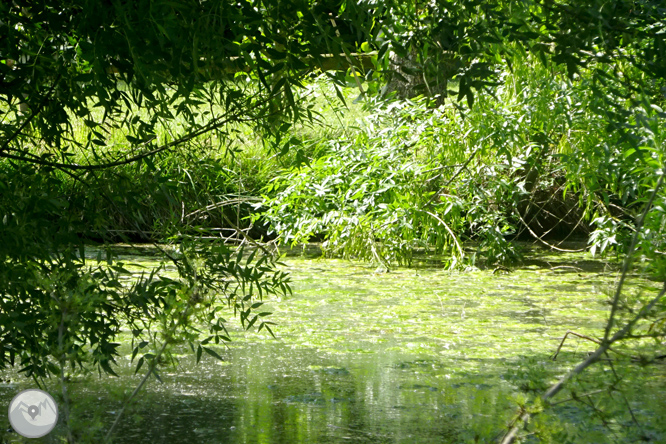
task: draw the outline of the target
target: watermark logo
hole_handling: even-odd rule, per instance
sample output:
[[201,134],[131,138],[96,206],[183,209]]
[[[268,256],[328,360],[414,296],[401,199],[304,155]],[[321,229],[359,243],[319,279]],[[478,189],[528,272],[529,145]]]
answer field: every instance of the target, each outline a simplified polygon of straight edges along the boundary
[[17,394],[13,399],[9,406],[9,420],[14,430],[19,434],[28,438],[38,438],[44,436],[53,430],[58,420],[58,413],[56,404],[52,396],[42,390],[34,389],[28,389]]

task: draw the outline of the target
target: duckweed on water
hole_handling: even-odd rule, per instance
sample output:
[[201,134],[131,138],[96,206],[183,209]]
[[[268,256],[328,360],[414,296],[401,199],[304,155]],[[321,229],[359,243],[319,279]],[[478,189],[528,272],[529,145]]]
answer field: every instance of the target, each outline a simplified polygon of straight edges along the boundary
[[[176,368],[161,368],[162,383],[152,381],[132,408],[114,442],[122,443],[184,442],[229,443],[421,443],[494,442],[520,406],[535,398],[593,349],[595,345],[572,337],[554,362],[550,359],[566,330],[597,337],[606,324],[608,291],[613,288],[616,266],[581,255],[554,255],[535,250],[528,255],[525,266],[503,275],[487,269],[456,273],[426,266],[383,273],[347,261],[288,258],[284,264],[293,277],[293,298],[267,301],[277,337],[231,328],[233,343],[217,350],[225,361],[204,358],[198,367],[184,349]],[[661,366],[642,368],[633,363],[598,364],[571,386],[580,395],[605,387],[614,372],[621,372],[625,384],[610,396],[603,394],[577,402],[562,402],[569,396],[563,391],[550,411],[534,420],[528,442],[620,442],[642,436],[659,443],[666,435],[660,417],[666,413],[663,390],[666,373]],[[141,375],[134,375],[129,345],[119,361],[119,378],[76,376],[69,389],[73,400],[73,418],[83,425],[77,432],[82,440],[92,440],[110,425],[129,392],[137,385]],[[0,384],[0,398],[7,403],[20,387],[31,385],[12,377],[21,384]],[[151,256],[125,257],[151,267]],[[3,433],[6,442],[22,442],[15,433]],[[59,392],[54,381],[50,391]],[[632,407],[633,420],[625,405]]]

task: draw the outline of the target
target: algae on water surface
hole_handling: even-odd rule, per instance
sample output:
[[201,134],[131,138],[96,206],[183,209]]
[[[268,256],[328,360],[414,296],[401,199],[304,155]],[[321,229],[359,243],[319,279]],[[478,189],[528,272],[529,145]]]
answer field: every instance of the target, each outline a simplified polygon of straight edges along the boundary
[[[230,325],[233,342],[218,350],[225,362],[204,358],[198,366],[183,348],[177,368],[160,368],[163,383],[151,381],[124,421],[114,441],[124,443],[154,442],[287,443],[379,442],[402,443],[492,441],[513,417],[518,404],[534,397],[591,351],[595,345],[572,337],[554,363],[550,358],[567,329],[597,337],[604,327],[608,311],[607,292],[613,288],[616,267],[581,255],[552,255],[536,254],[525,265],[507,274],[493,274],[492,270],[453,272],[424,267],[377,273],[362,265],[339,260],[285,259],[286,269],[293,274],[293,297],[266,301],[277,339]],[[562,403],[535,421],[535,437],[574,442],[612,442],[646,433],[657,438],[666,436],[658,418],[666,411],[663,395],[664,370],[649,368],[641,370],[634,364],[614,365],[623,374],[625,396],[640,427],[634,425],[628,413],[604,398],[594,400],[605,415],[613,415],[614,425],[603,425],[594,415],[594,410],[578,402]],[[127,346],[119,364],[120,378],[81,377],[69,387],[75,414],[105,429],[112,422],[126,396],[138,383]],[[602,362],[572,386],[581,392],[610,377],[610,367]],[[9,401],[18,387],[0,385],[0,399]],[[151,256],[126,257],[137,263],[152,267]],[[14,434],[5,434],[5,440],[18,440]]]

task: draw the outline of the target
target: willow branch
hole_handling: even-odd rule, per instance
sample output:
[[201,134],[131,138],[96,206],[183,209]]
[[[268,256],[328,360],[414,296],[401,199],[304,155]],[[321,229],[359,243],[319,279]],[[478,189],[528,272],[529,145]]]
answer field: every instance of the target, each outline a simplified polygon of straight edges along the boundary
[[604,335],[604,341],[607,341],[614,323],[614,319],[619,303],[622,288],[630,266],[633,260],[633,253],[638,242],[638,237],[646,217],[663,182],[664,174],[666,174],[666,168],[664,168],[645,208],[641,216],[636,225],[636,230],[633,235],[631,244],[623,263],[622,272],[613,298],[611,311]]
[[35,116],[39,114],[43,108],[47,101],[49,97],[53,92],[57,84],[61,77],[61,74],[58,74],[50,88],[44,96],[38,106],[36,110],[30,114],[18,128],[8,137],[0,148],[0,156],[5,156],[4,152],[8,147],[11,142],[24,130],[27,125],[31,123]]
[[[33,158],[5,153],[2,151],[9,142],[8,140],[0,151],[0,157],[62,169],[93,171],[94,170],[100,170],[122,165],[130,164],[143,159],[149,157],[187,142],[227,124],[232,121],[243,122],[254,120],[247,118],[238,118],[241,114],[257,108],[263,105],[275,96],[271,95],[264,100],[244,110],[239,109],[230,116],[227,115],[219,117],[209,124],[176,140],[164,144],[153,149],[122,160],[93,165],[85,165],[51,162],[37,158]],[[142,143],[143,144],[148,143],[155,139],[151,139]]]

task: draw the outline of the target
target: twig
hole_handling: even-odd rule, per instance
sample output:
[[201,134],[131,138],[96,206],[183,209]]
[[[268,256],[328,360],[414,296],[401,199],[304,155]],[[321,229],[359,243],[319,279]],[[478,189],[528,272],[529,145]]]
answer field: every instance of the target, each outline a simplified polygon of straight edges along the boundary
[[597,390],[580,395],[576,395],[576,397],[571,397],[560,401],[554,402],[550,404],[552,406],[576,400],[579,398],[585,397],[589,397],[593,395],[605,392],[607,391],[603,389],[601,390]]
[[[629,411],[633,421],[638,427],[642,427],[641,426],[636,417],[625,395],[621,390],[617,389],[613,386],[613,389],[618,391],[622,397],[628,410]],[[622,379],[617,373],[613,364],[609,359],[608,363],[616,379],[616,383],[614,385],[620,382]],[[609,392],[609,395],[612,399],[612,392],[613,391]]]
[[516,213],[520,221],[533,237],[548,247],[557,251],[566,252],[581,252],[586,250],[586,248],[573,250],[560,248],[545,241],[542,237],[537,235],[529,226],[520,214]]
[[[607,341],[602,341],[601,346],[586,359],[563,377],[555,384],[548,389],[542,396],[542,400],[547,401],[561,391],[564,386],[570,379],[584,371],[588,367],[597,362],[600,358],[608,349],[611,344],[618,340],[623,338],[639,320],[643,318],[657,303],[666,293],[666,281],[664,286],[658,295],[647,305],[628,323],[611,338]],[[511,444],[514,440],[519,429],[519,425],[529,419],[530,414],[525,412],[520,415],[520,421],[516,421],[503,438],[500,444]]]
[[[181,323],[179,322],[174,322],[172,326],[165,336],[162,347],[152,359],[147,372],[129,397],[125,402],[119,412],[115,420],[105,436],[103,442],[108,442],[127,407],[145,384],[150,376],[155,372],[155,368],[160,358],[165,351],[171,337]],[[188,312],[192,306],[193,302],[196,298],[191,297],[180,315],[184,318],[188,316]],[[195,270],[194,276],[195,282],[197,278],[197,274]]]
[[[561,342],[552,358],[553,361],[555,361],[566,339],[570,334],[576,336],[580,338],[585,339],[600,345],[602,344],[602,341],[585,335],[574,332],[575,331],[568,330],[563,337]],[[609,347],[607,349],[622,356],[629,357],[629,356],[623,353],[617,351]]]
[[144,376],[141,381],[134,390],[128,399],[127,399],[118,413],[117,417],[105,436],[104,442],[108,442],[127,407],[134,398],[145,384],[150,375],[154,372],[158,360],[166,349],[168,342],[169,341],[165,340],[161,348],[158,352],[153,358],[148,370]]
[[480,144],[472,153],[464,163],[460,167],[452,177],[435,193],[434,193],[426,204],[426,207],[432,203],[435,198],[455,180],[458,176],[467,166],[481,149]]
[[633,235],[631,244],[624,261],[620,278],[613,300],[609,320],[606,327],[604,335],[604,341],[607,341],[613,326],[615,313],[616,313],[619,302],[621,291],[633,258],[633,253],[637,244],[639,232],[650,209],[659,189],[663,182],[664,174],[666,174],[666,168],[664,168],[645,208],[641,216],[636,225],[636,230]]
[[214,210],[225,206],[243,203],[257,202],[261,202],[263,200],[259,197],[251,196],[239,196],[234,199],[230,199],[214,203],[203,208],[194,211],[184,216],[185,218],[189,218],[201,213]]
[[464,255],[464,252],[457,238],[451,229],[441,218],[434,214],[428,211],[423,210],[419,210],[424,212],[434,218],[441,223],[448,232],[452,238],[455,244],[459,251],[461,257],[465,256]]
[[243,242],[247,242],[257,248],[262,250],[266,255],[273,257],[273,253],[266,248],[263,243],[253,240],[249,235],[245,233],[245,230],[241,229],[235,224],[222,212],[222,217],[228,222],[235,231],[243,237],[242,241],[238,239],[242,243]]

